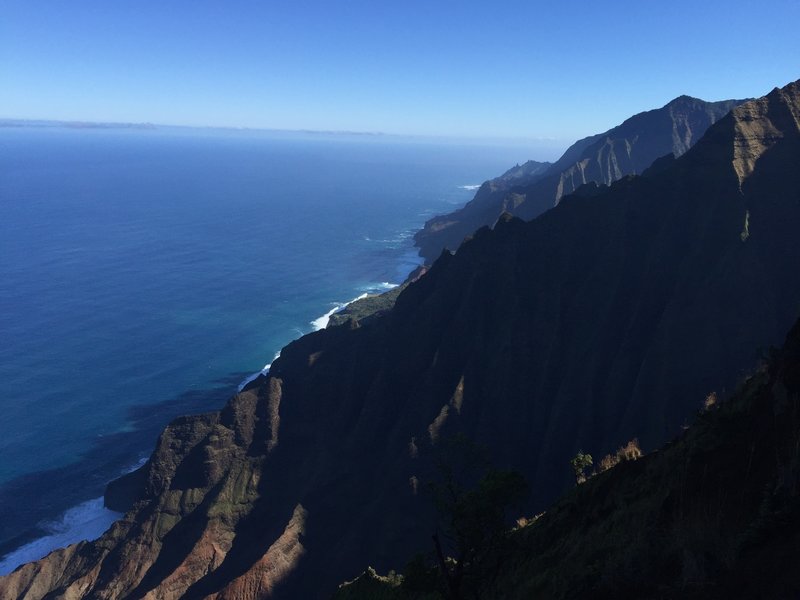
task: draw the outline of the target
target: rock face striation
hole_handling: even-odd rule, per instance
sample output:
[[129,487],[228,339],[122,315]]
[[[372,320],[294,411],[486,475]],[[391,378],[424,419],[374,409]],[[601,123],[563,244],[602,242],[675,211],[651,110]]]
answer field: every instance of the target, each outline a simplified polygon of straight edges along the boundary
[[587,183],[610,184],[626,175],[640,174],[658,158],[670,154],[678,158],[701,138],[707,128],[744,101],[740,100],[709,102],[687,96],[680,96],[661,108],[637,114],[607,132],[582,139],[571,146],[558,161],[525,177],[509,178],[509,173],[483,184],[472,201],[464,207],[449,214],[433,217],[415,236],[415,242],[426,261],[432,262],[444,248],[456,249],[465,237],[483,225],[492,226],[504,211],[526,220],[532,219],[557,204],[561,198]]
[[[664,598],[723,600],[734,598],[800,598],[800,580],[798,576],[800,533],[800,320],[788,334],[784,347],[766,359],[725,403],[711,396],[688,430],[656,452],[637,460],[634,455],[593,475],[587,482],[574,488],[530,524],[511,531],[478,562],[468,565],[461,589],[486,600]],[[334,600],[434,600],[450,597],[436,568],[429,568],[423,578],[409,568],[407,580],[378,576],[373,569],[341,587]]]
[[308,335],[285,347],[268,374],[254,381],[217,413],[177,419],[165,430],[143,470],[117,486],[116,504],[128,497],[130,510],[101,539],[59,550],[0,579],[0,598],[324,598],[370,563],[385,572],[429,544],[431,505],[423,491],[434,450],[443,438],[459,431],[489,448],[494,464],[521,471],[534,489],[528,511],[541,510],[572,483],[568,461],[580,449],[600,456],[636,436],[648,450],[673,437],[710,391],[730,389],[753,362],[754,349],[778,343],[800,312],[800,81],[730,111],[690,151],[643,176],[623,178],[605,189],[563,197],[558,206],[530,223],[505,215],[493,230],[482,228],[453,255],[445,251],[425,275],[402,291],[391,311],[362,325],[355,320]]

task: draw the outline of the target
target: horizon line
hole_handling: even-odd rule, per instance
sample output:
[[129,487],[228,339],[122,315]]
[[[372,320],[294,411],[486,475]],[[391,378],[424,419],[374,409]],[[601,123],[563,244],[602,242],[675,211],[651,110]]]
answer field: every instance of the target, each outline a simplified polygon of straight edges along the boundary
[[443,139],[456,139],[493,141],[503,140],[519,142],[545,142],[570,143],[570,139],[541,136],[520,136],[465,134],[440,134],[394,133],[379,131],[320,129],[301,128],[297,129],[265,127],[218,125],[180,125],[152,122],[100,121],[73,119],[57,119],[0,117],[0,128],[11,127],[61,127],[73,129],[129,129],[146,130],[167,129],[217,130],[235,132],[289,133],[319,135],[345,135],[369,137],[393,137]]

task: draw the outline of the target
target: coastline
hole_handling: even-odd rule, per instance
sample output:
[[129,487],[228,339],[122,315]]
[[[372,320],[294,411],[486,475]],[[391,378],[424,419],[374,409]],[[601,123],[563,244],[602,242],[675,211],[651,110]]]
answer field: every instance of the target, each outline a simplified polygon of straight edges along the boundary
[[[54,550],[85,540],[90,541],[98,538],[116,521],[124,515],[104,507],[104,497],[100,496],[82,502],[64,511],[57,519],[45,522],[40,525],[48,534],[29,541],[0,557],[0,576],[6,575],[23,564],[41,559]],[[119,473],[120,477],[136,470],[143,466],[147,459],[142,457],[134,464]]]
[[[104,231],[117,231],[128,243],[119,253],[91,252],[77,210],[67,210],[85,184],[98,184],[105,198],[118,199],[112,181],[133,176],[122,147],[143,158],[142,170],[158,157],[158,164],[195,165],[200,152],[219,150],[215,138],[149,136],[146,148],[140,138],[97,137],[71,131],[12,137],[16,161],[50,168],[41,158],[45,147],[60,161],[86,155],[107,161],[103,179],[97,183],[94,171],[77,169],[74,185],[66,190],[61,237],[45,236],[50,246],[30,245],[24,236],[9,240],[20,249],[19,264],[39,269],[49,276],[30,279],[31,269],[18,268],[5,274],[17,293],[9,307],[30,318],[14,331],[26,333],[5,349],[7,360],[23,357],[32,365],[46,364],[60,356],[69,357],[45,375],[27,375],[23,363],[6,382],[8,422],[16,424],[5,432],[7,475],[0,485],[0,563],[6,571],[34,556],[16,560],[17,553],[46,539],[37,554],[102,533],[91,529],[107,484],[123,474],[127,466],[149,456],[160,433],[176,417],[219,410],[236,391],[269,369],[271,356],[293,340],[326,326],[331,316],[365,295],[391,290],[422,263],[412,237],[429,217],[470,201],[475,173],[491,175],[516,158],[499,154],[491,160],[469,149],[398,147],[351,146],[332,160],[329,145],[237,144],[222,153],[219,168],[205,169],[200,186],[192,169],[179,170],[174,184],[193,188],[202,208],[218,206],[216,182],[230,176],[230,162],[250,168],[258,162],[259,176],[238,192],[246,210],[223,215],[199,211],[198,221],[185,221],[182,200],[173,202],[163,181],[139,176],[127,192],[147,201],[122,204],[103,221]],[[299,148],[305,165],[311,156],[328,174],[302,192],[310,201],[297,205],[295,179],[287,176],[296,168]],[[347,211],[327,211],[324,228],[317,200],[320,186],[346,190]],[[15,196],[52,196],[50,179],[22,180]],[[131,259],[152,258],[152,239],[172,240],[159,247],[156,273],[130,267]],[[196,224],[219,224],[194,252],[185,251]],[[289,270],[278,295],[260,282],[270,282],[280,264]],[[94,354],[80,354],[86,319],[96,320],[95,339],[85,341]],[[19,217],[19,232],[32,223],[41,226],[37,211],[30,210]],[[276,235],[298,222],[305,223],[302,236]],[[267,218],[276,223],[267,239],[256,224]],[[71,267],[70,276],[52,267],[63,254]],[[73,297],[68,315],[50,298]],[[243,290],[244,303],[231,301],[230,289]],[[256,201],[266,186],[275,186],[267,202]],[[377,209],[374,199],[378,186],[387,186]],[[52,335],[59,344],[31,345]],[[110,366],[116,355],[128,358],[119,368]],[[40,447],[44,456],[59,459],[37,462]],[[74,290],[78,274],[88,283]],[[139,361],[148,361],[149,371],[140,372]],[[171,286],[153,286],[162,276]],[[315,259],[310,250],[326,252]],[[17,443],[17,431],[27,435]],[[155,386],[156,381],[179,382]]]
[[[328,326],[331,317],[335,314],[343,310],[352,304],[367,297],[380,294],[395,288],[402,284],[386,282],[382,282],[370,287],[367,291],[352,299],[342,303],[336,302],[330,303],[335,306],[323,315],[309,322],[314,330],[302,334],[298,337],[324,329]],[[277,351],[273,357],[271,362],[266,364],[262,369],[253,373],[245,378],[237,387],[237,391],[241,392],[248,384],[263,375],[267,375],[272,364],[276,359],[280,357],[281,352]]]
[[[0,554],[0,577],[10,573],[23,564],[39,560],[43,558],[53,551],[83,541],[92,541],[102,536],[114,522],[121,518],[124,513],[114,511],[105,507],[103,494],[102,496],[85,499],[65,509],[54,519],[39,522],[36,527],[45,535],[37,536],[27,536],[16,546]],[[354,288],[360,291],[359,295],[345,302],[331,302],[333,307],[322,315],[308,322],[312,329],[301,333],[298,338],[323,329],[327,326],[332,315],[343,310],[353,303],[366,297],[383,293],[397,287],[402,284],[384,281]],[[412,244],[409,249],[398,257],[394,266],[396,273],[402,273],[411,264],[422,264],[422,259],[416,255],[416,249]],[[241,391],[247,384],[268,373],[272,363],[280,356],[280,349],[263,368],[245,377],[236,387],[234,393]],[[146,463],[149,453],[139,457],[133,465],[124,469],[115,476],[105,481],[104,485],[138,469]],[[411,236],[405,236],[402,241],[411,242]],[[411,252],[415,253],[412,260],[409,256]]]

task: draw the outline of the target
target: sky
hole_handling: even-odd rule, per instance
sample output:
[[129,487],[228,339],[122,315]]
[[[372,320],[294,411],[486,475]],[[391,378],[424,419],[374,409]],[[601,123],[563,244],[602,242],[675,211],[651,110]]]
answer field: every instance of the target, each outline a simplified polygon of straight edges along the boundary
[[414,135],[572,140],[608,129],[637,112],[662,106],[682,93],[710,100],[759,96],[800,77],[800,0],[725,1],[707,0],[571,2],[505,1],[257,0],[0,0],[0,118],[135,122],[181,125],[380,132]]

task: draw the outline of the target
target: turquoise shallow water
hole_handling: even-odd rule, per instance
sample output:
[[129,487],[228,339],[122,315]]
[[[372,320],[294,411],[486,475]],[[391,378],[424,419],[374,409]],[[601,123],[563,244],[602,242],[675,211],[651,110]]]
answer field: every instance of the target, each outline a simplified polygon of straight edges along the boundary
[[401,281],[417,260],[410,236],[432,214],[446,212],[475,193],[468,188],[527,158],[523,148],[491,148],[384,137],[289,135],[183,130],[93,130],[0,128],[0,544],[0,556],[47,533],[58,537],[51,545],[71,541],[58,532],[91,535],[89,522],[97,518],[104,484],[149,454],[159,430],[176,415],[220,408],[247,374],[261,369],[289,341],[313,329],[313,320],[348,299]]

